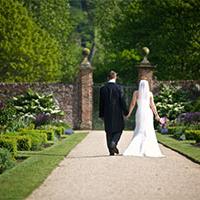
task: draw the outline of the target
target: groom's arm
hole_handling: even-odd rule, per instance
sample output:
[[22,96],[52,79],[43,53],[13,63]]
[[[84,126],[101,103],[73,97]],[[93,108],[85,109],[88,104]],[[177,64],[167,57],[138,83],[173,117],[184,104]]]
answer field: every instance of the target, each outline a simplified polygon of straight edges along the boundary
[[126,117],[128,115],[128,111],[127,106],[125,100],[124,93],[121,87],[119,87],[120,93],[120,101],[123,112],[123,113]]

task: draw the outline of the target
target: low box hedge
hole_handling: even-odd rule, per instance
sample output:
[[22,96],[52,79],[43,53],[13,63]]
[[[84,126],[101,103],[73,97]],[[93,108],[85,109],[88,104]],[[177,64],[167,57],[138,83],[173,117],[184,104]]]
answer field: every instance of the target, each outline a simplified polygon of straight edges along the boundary
[[47,134],[43,132],[36,130],[30,130],[22,129],[24,130],[20,130],[19,135],[28,136],[31,138],[31,150],[40,150],[42,146],[42,145],[47,143]]
[[53,130],[41,130],[41,132],[43,132],[47,134],[47,140],[50,141],[54,141],[55,135]]
[[168,130],[168,134],[180,134],[184,133],[187,128],[187,126],[180,126],[170,127],[169,125]]
[[17,133],[7,133],[1,136],[4,138],[11,139],[15,139],[17,143],[17,150],[20,151],[27,151],[31,149],[31,138],[28,136],[24,136],[20,135]]
[[64,128],[62,127],[57,127],[53,128],[54,131],[56,136],[59,138],[61,138],[61,136],[62,136],[64,132]]
[[185,132],[186,138],[191,138],[195,140],[197,142],[195,143],[200,143],[200,130],[186,130]]
[[5,138],[2,136],[0,136],[0,148],[5,148],[9,150],[15,158],[16,154],[17,156],[17,143],[15,139],[13,138]]

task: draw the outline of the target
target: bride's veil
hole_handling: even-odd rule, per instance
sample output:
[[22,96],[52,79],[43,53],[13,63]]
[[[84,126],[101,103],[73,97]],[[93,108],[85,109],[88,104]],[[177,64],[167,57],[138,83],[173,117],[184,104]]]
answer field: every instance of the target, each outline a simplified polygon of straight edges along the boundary
[[139,93],[138,100],[141,101],[142,100],[149,101],[149,85],[147,80],[141,80],[139,84]]
[[143,132],[144,134],[144,131],[149,123],[149,119],[150,119],[148,115],[149,112],[147,112],[149,108],[149,93],[149,85],[147,80],[141,80],[139,84],[138,94],[138,98],[137,102],[138,106],[136,114],[136,128],[135,132],[137,133],[139,132]]

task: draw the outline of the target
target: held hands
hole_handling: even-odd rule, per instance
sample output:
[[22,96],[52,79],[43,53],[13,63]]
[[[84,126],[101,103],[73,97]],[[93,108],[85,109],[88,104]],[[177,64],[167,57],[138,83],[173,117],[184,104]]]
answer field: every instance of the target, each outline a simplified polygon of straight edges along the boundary
[[127,113],[129,114],[124,117],[127,119],[130,117],[131,113]]

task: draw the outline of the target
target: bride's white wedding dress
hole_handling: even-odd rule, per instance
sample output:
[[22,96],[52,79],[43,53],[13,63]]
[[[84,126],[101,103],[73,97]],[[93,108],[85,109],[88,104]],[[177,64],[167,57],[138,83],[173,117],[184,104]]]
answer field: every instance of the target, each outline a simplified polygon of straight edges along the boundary
[[139,96],[137,102],[138,108],[137,106],[136,117],[136,126],[134,131],[134,135],[131,142],[128,147],[123,154],[125,156],[138,156],[159,157],[164,157],[160,150],[157,140],[154,128],[153,119],[153,113],[150,107],[150,95],[148,83],[147,81],[141,81],[139,88]]

